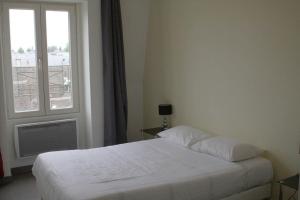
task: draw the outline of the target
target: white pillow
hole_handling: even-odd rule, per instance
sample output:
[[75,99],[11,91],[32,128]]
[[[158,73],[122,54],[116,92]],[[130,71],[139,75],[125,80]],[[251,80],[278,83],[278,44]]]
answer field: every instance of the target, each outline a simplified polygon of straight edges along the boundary
[[252,145],[244,143],[241,143],[240,141],[227,137],[218,136],[216,137],[212,137],[197,143],[192,146],[191,147],[192,150],[200,152],[209,154],[213,156],[221,158],[228,161],[235,162],[245,160],[259,156],[263,151],[260,149]]
[[158,135],[161,137],[178,144],[185,146],[185,147],[189,147],[197,142],[198,142],[204,139],[211,137],[209,134],[205,133],[202,131],[191,127],[185,126],[176,126],[178,127],[171,128],[161,132]]

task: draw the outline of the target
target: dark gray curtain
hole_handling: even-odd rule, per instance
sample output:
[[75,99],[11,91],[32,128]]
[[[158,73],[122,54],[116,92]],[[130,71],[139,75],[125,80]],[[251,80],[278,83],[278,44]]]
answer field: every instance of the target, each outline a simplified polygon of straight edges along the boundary
[[104,146],[123,143],[127,142],[127,117],[128,113],[127,108],[127,94],[126,90],[125,67],[123,37],[121,13],[120,2],[119,0],[101,0],[102,29],[103,51],[104,84]]

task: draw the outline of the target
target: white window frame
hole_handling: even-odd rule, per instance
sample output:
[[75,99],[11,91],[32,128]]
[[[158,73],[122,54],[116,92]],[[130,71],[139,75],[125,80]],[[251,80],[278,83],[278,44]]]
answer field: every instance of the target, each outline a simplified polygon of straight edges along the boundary
[[[79,112],[79,90],[77,44],[76,7],[74,4],[61,4],[39,3],[9,3],[3,2],[3,52],[5,80],[8,115],[9,118],[21,118],[54,115],[73,113]],[[14,104],[13,85],[12,72],[10,35],[9,9],[27,9],[34,10],[35,14],[35,28],[36,36],[35,34],[37,55],[37,65],[39,100],[39,110],[35,111],[15,112]],[[71,108],[51,110],[50,105],[48,74],[48,60],[46,28],[46,10],[57,11],[68,11],[69,13],[70,36],[69,40],[72,70],[72,93],[73,107]]]
[[[40,20],[40,7],[37,5],[29,3],[24,4],[18,3],[4,3],[3,6],[3,55],[4,67],[5,79],[6,93],[8,113],[10,118],[34,117],[44,115],[45,111],[43,104],[44,100],[43,91],[43,83],[42,79],[43,75],[41,67],[39,61],[38,63],[38,58],[41,58],[41,48],[37,41],[41,41],[40,23],[39,18]],[[37,111],[23,112],[15,113],[14,102],[13,88],[12,69],[11,55],[10,50],[11,50],[10,35],[9,9],[23,9],[34,10],[35,14],[35,27],[36,31],[35,40],[37,53],[36,58],[37,56],[37,72],[39,84],[38,83],[39,99],[39,110]]]
[[71,56],[72,74],[72,93],[73,107],[71,108],[51,110],[50,107],[49,89],[48,70],[48,56],[43,57],[44,75],[45,106],[47,114],[62,114],[75,112],[79,110],[78,91],[78,83],[77,50],[77,32],[76,23],[75,6],[67,5],[41,4],[41,12],[42,28],[41,26],[42,34],[42,41],[42,47],[43,55],[48,55],[47,49],[46,24],[46,10],[55,11],[68,11],[69,13],[70,34],[69,43]]

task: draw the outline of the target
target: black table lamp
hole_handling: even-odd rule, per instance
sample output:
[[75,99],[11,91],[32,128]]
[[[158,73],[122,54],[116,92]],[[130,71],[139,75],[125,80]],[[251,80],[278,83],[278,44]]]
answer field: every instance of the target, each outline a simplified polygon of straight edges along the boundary
[[170,104],[160,104],[159,107],[159,115],[162,115],[163,117],[162,129],[164,130],[168,129],[168,123],[167,116],[172,114],[172,105]]

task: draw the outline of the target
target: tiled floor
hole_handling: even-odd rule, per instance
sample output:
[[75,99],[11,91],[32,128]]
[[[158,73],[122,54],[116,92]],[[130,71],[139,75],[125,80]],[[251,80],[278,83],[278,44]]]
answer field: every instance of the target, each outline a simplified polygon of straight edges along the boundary
[[30,174],[26,174],[22,175],[15,176],[12,182],[0,187],[0,200],[41,200],[36,188],[35,183],[34,177]]

